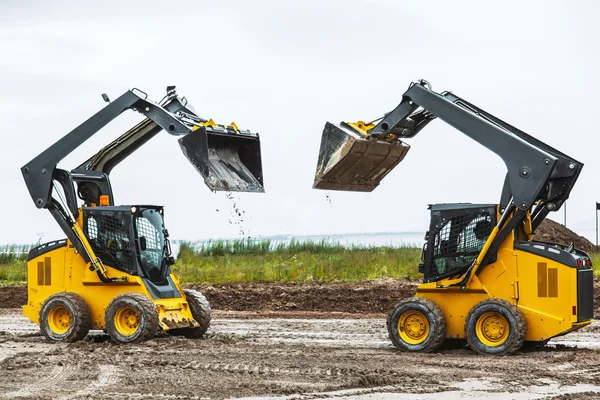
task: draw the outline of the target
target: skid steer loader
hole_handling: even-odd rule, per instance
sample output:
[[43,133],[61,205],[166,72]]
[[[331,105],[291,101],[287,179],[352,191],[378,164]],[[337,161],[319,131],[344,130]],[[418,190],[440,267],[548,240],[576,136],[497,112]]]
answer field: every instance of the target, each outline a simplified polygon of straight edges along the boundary
[[[205,297],[197,291],[182,289],[176,275],[171,273],[170,267],[174,262],[164,220],[164,207],[153,205],[115,205],[109,175],[112,169],[162,130],[179,137],[179,144],[186,157],[203,177],[206,184],[212,191],[264,192],[259,135],[239,128],[235,124],[221,125],[199,117],[185,98],[177,97],[175,86],[167,87],[167,95],[158,103],[149,100],[144,92],[133,88],[112,102],[104,93],[102,98],[110,103],[20,169],[36,207],[48,209],[66,235],[66,239],[46,243],[33,248],[28,255],[28,302],[23,308],[24,315],[37,324],[47,339],[70,342],[84,338],[90,329],[105,330],[115,343],[133,343],[152,338],[158,330],[194,337],[203,336],[211,321],[211,308]],[[76,168],[69,171],[57,168],[57,163],[127,109],[144,114],[144,119]],[[130,173],[143,173],[141,168]]]
[[589,255],[573,246],[534,241],[535,230],[549,213],[560,209],[580,174],[583,164],[506,123],[450,92],[435,93],[425,80],[411,84],[397,107],[378,121],[334,124],[327,122],[323,133],[314,184],[316,189],[355,191],[373,191],[380,182],[406,155],[410,147],[403,140],[413,137],[437,117],[498,155],[506,164],[507,174],[499,204],[430,204],[431,220],[419,268],[425,280],[418,287],[415,297],[398,303],[388,316],[387,326],[391,342],[402,351],[430,352],[439,348],[446,339],[465,339],[473,350],[481,354],[502,355],[516,351],[524,345],[535,346],[589,324],[593,317],[593,270]]

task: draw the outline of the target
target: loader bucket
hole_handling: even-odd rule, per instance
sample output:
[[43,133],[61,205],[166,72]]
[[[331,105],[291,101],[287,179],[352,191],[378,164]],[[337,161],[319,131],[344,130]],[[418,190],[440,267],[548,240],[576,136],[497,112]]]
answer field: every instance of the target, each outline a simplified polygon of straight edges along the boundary
[[330,190],[359,191],[369,192],[375,189],[383,178],[401,161],[409,150],[410,146],[400,140],[388,141],[375,138],[362,136],[346,123],[338,125],[327,122],[323,132],[316,173],[313,188]]
[[248,192],[264,192],[261,154],[258,134],[242,131],[231,132],[221,127],[206,126],[196,130],[179,139],[180,147],[186,157],[203,177],[206,185],[213,191]]

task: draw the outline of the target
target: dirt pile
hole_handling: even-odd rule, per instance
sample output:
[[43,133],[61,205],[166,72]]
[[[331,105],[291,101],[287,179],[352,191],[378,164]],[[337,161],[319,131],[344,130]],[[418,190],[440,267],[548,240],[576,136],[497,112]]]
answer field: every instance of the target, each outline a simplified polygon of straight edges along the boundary
[[284,284],[270,283],[248,284],[212,285],[191,285],[191,287],[201,291],[207,297],[214,309],[232,311],[304,311],[362,313],[368,314],[375,313],[387,313],[392,306],[401,298],[413,296],[416,289],[416,282],[393,279],[380,279],[371,281],[354,283],[298,283]]
[[587,239],[577,234],[561,224],[546,218],[535,231],[535,239],[537,240],[567,244],[574,243],[576,248],[589,252],[597,251],[596,246]]
[[[272,311],[281,312],[332,312],[352,314],[386,314],[400,299],[414,296],[418,282],[388,278],[364,282],[338,283],[306,283],[286,284],[268,283],[217,285],[186,285],[186,287],[194,288],[205,294],[213,309],[223,311],[258,312]],[[19,308],[27,302],[27,292],[24,286],[18,287],[0,287],[0,308]],[[600,317],[600,278],[596,278],[594,283],[595,315]]]
[[27,303],[27,288],[23,286],[0,286],[0,308],[18,308]]
[[[213,309],[225,311],[306,311],[355,313],[362,314],[385,313],[400,299],[413,296],[415,292],[417,282],[393,279],[379,279],[371,281],[352,283],[297,283],[285,284],[269,283],[247,284],[211,285],[185,285],[188,287],[196,289],[206,295]],[[27,300],[26,287],[0,287],[0,308],[18,308],[25,304]]]

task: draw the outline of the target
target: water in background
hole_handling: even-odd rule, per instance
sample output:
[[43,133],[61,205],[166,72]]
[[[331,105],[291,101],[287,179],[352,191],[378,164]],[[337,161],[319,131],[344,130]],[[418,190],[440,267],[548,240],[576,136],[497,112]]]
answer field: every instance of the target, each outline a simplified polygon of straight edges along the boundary
[[[251,238],[249,239],[258,241],[265,240],[270,240],[271,246],[275,246],[281,243],[290,243],[292,240],[300,242],[310,241],[315,242],[319,242],[323,240],[333,243],[338,243],[343,246],[350,247],[356,246],[361,247],[378,247],[382,246],[399,247],[405,246],[418,247],[422,247],[424,243],[424,232],[394,232],[390,233],[371,233],[351,234],[329,235],[310,235],[302,236],[282,235]],[[182,241],[176,240],[172,241],[172,254],[177,256],[179,250],[179,246]],[[203,240],[193,241],[192,244],[197,246],[211,241],[212,240]],[[222,240],[237,240],[235,238]]]

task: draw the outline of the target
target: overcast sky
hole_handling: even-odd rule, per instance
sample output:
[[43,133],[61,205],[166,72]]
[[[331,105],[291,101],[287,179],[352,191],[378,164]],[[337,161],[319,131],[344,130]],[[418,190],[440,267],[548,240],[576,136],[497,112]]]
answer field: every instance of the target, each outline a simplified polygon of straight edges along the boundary
[[[498,202],[506,168],[498,157],[441,121],[434,121],[413,140],[407,158],[370,194],[312,190],[321,133],[326,121],[373,120],[396,106],[410,81],[426,78],[436,91],[451,91],[586,164],[568,203],[567,226],[594,239],[594,201],[600,201],[598,119],[600,79],[599,45],[600,3],[592,1],[471,1],[327,0],[277,1],[103,1],[99,2],[0,0],[0,124],[3,141],[0,151],[2,182],[0,243],[31,243],[43,232],[45,240],[64,236],[48,212],[34,207],[19,168],[105,105],[100,96],[105,91],[112,99],[135,86],[159,101],[167,85],[176,85],[202,116],[260,133],[266,194],[235,194],[236,202],[246,215],[241,225],[231,225],[232,203],[224,193],[212,193],[182,154],[175,138],[163,132],[112,171],[111,178],[117,204],[157,204],[166,206],[166,222],[173,239],[239,237],[241,226],[245,235],[298,234],[326,234],[352,232],[425,231],[429,225],[428,202]],[[71,169],[140,120],[140,115],[128,112],[72,153],[59,166]],[[550,217],[563,222],[562,210]]]

